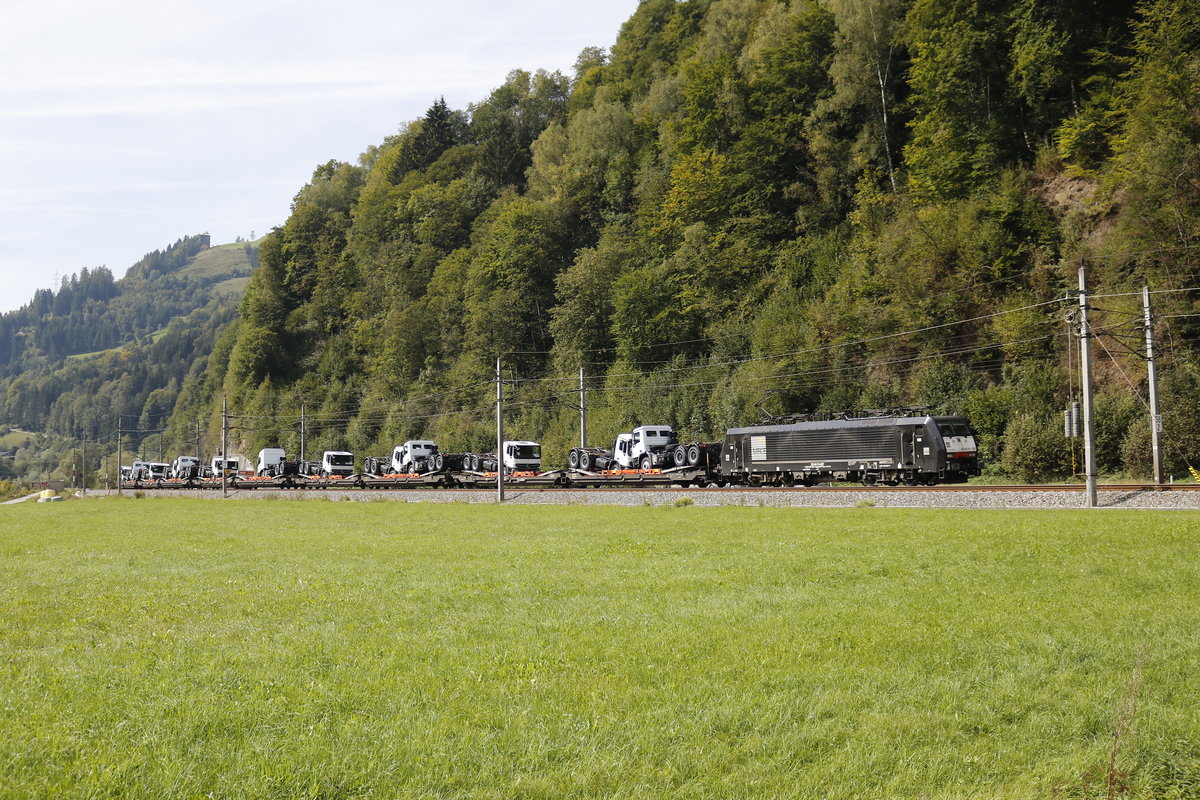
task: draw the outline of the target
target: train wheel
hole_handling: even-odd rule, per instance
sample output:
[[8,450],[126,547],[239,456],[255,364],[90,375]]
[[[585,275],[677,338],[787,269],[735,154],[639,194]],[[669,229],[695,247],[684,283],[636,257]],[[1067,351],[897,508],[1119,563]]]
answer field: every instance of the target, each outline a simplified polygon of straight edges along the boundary
[[783,486],[790,488],[794,487],[796,483],[794,475],[789,472],[783,474],[782,481]]

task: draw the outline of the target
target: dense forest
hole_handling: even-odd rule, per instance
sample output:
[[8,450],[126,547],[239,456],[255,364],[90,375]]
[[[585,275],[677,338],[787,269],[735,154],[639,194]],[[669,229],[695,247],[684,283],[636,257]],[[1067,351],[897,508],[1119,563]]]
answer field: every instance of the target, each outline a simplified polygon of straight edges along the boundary
[[509,432],[542,441],[553,464],[578,436],[574,389],[582,366],[588,383],[590,437],[596,444],[639,422],[663,422],[699,439],[771,413],[911,406],[966,413],[980,432],[990,470],[1020,479],[1051,478],[1079,471],[1059,414],[1080,391],[1070,292],[1083,265],[1095,298],[1098,455],[1105,472],[1145,475],[1149,462],[1145,363],[1140,357],[1140,287],[1154,290],[1169,470],[1178,474],[1200,457],[1197,271],[1194,260],[1200,211],[1200,6],[1175,0],[998,0],[643,0],[611,46],[581,52],[572,74],[516,71],[480,102],[456,111],[441,100],[353,163],[326,162],[296,194],[289,218],[266,238],[237,318],[221,332],[208,359],[180,379],[170,432],[181,447],[201,419],[213,434],[222,397],[228,396],[241,451],[277,444],[296,450],[301,406],[309,416],[309,451],[337,445],[364,454],[420,434],[450,450],[490,448],[494,359],[504,364]]

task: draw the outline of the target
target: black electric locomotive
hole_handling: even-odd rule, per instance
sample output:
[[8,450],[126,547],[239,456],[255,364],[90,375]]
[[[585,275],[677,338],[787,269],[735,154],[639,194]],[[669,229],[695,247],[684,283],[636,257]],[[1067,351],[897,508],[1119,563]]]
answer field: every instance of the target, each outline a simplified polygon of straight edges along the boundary
[[975,436],[964,416],[888,416],[767,424],[728,429],[721,448],[720,471],[727,480],[754,485],[808,485],[833,481],[917,485],[964,482],[981,471]]

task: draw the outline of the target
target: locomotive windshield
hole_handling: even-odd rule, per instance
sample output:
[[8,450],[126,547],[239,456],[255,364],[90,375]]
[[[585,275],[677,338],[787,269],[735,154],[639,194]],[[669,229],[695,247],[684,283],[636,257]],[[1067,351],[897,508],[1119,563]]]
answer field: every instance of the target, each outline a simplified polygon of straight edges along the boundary
[[939,431],[943,438],[960,437],[968,437],[972,435],[969,429],[965,424],[959,423],[942,422],[938,424]]

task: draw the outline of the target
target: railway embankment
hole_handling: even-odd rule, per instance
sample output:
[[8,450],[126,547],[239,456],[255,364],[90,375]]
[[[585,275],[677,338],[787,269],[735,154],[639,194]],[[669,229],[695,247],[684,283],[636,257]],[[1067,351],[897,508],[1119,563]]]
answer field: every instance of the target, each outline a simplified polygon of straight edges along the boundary
[[[666,506],[670,505],[819,508],[879,507],[884,508],[1067,509],[1085,507],[1084,487],[997,487],[982,486],[945,488],[857,487],[819,487],[784,489],[678,488],[630,489],[508,488],[505,494],[506,505],[580,505]],[[327,488],[318,490],[232,489],[228,499],[303,500],[346,502],[464,503],[495,503],[495,491],[478,489],[414,489],[396,490]],[[1200,491],[1168,487],[1102,487],[1099,492],[1099,508],[1200,510]],[[222,499],[220,490],[194,489],[147,489],[141,493],[147,497],[193,497]],[[116,490],[91,490],[89,496],[116,495]],[[125,490],[127,496],[140,490]]]

